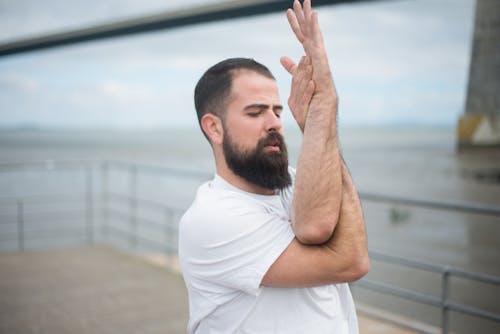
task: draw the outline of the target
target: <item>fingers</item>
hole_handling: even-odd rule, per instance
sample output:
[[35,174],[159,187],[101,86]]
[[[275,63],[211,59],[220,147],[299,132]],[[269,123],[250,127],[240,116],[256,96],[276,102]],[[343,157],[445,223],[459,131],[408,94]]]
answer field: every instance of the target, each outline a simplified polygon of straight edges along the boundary
[[307,49],[306,44],[310,42],[314,43],[321,40],[321,33],[320,31],[316,12],[312,11],[310,0],[304,0],[302,6],[298,0],[294,0],[293,5],[293,9],[288,9],[286,13],[289,24],[300,43]]
[[[301,8],[300,13],[303,17],[304,18],[303,22],[304,24],[301,26],[309,27],[311,22],[311,12],[312,14],[311,8],[311,4],[310,0],[305,0],[303,3],[303,8]],[[299,23],[302,23],[300,20],[299,19]]]
[[288,57],[285,56],[280,58],[280,62],[282,65],[287,71],[289,73],[293,75],[297,67],[297,65],[293,60]]
[[[313,11],[311,7],[311,0],[304,0],[302,6],[298,0],[294,0],[293,5],[293,9],[288,9],[286,14],[291,28],[298,40],[301,44],[307,57],[309,64],[303,65],[302,61],[295,65],[290,59],[283,58],[281,62],[284,67],[292,76],[292,84],[291,93],[289,101],[290,108],[295,115],[301,115],[303,110],[309,110],[309,104],[313,103],[316,108],[323,108],[323,101],[318,97],[333,97],[326,102],[336,103],[337,97],[327,56],[321,30],[319,25],[317,12]],[[296,113],[292,106],[295,106]],[[318,98],[312,98],[317,95]]]
[[311,61],[310,57],[306,56],[302,56],[298,64],[297,64],[290,58],[286,56],[284,56],[280,58],[280,62],[283,67],[292,75],[296,74],[297,68],[299,68],[298,76],[299,74],[299,77],[303,73],[307,73],[312,72]]
[[314,93],[315,87],[314,81],[310,80],[309,80],[305,89],[304,88],[304,92],[301,103],[304,105],[309,105],[309,103]]
[[288,9],[286,13],[289,24],[296,37],[300,43],[303,43],[305,40],[304,34],[303,34],[301,29],[296,15],[292,9]]
[[290,92],[299,95],[307,89],[307,86],[312,79],[313,69],[311,63],[310,58],[306,56],[303,56],[300,61],[295,70],[293,74],[292,83],[292,90],[294,90]]
[[300,27],[304,27],[306,24],[306,19],[301,5],[299,1],[297,0],[295,0],[293,4],[293,11],[296,17],[298,23]]
[[[288,104],[294,118],[302,131],[304,130],[306,120],[309,108],[309,105],[313,95],[314,95],[315,85],[312,80],[313,68],[311,64],[311,60],[308,56],[303,56],[298,64],[294,64],[292,76],[292,82]],[[289,60],[293,63],[289,58],[283,57],[281,62],[292,68],[287,61]]]
[[303,73],[306,74],[308,74],[313,71],[311,65],[310,67],[311,61],[310,57],[306,56],[302,56],[297,67],[299,71],[299,75]]
[[302,104],[302,96],[304,92],[308,90],[308,86],[312,79],[313,70],[310,58],[306,56],[303,56],[298,64],[295,65],[294,73],[293,71],[292,76],[292,83],[291,87],[290,96],[294,102],[295,105],[299,105]]
[[286,13],[289,23],[293,31],[300,43],[303,43],[309,34],[309,27],[311,19],[311,5],[310,0],[305,0],[302,6],[298,0],[294,0],[293,5],[293,9],[288,9]]

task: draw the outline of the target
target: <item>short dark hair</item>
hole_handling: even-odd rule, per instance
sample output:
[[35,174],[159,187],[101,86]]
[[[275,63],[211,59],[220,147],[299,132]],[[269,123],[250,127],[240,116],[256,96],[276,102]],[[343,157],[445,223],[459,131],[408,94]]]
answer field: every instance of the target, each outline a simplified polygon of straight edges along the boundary
[[247,58],[229,58],[214,65],[207,70],[199,80],[195,88],[194,97],[195,107],[200,127],[205,136],[208,138],[201,126],[201,119],[206,113],[211,113],[216,115],[224,119],[227,100],[230,94],[235,72],[239,70],[247,70],[252,71],[274,80],[276,80],[267,67],[253,59]]

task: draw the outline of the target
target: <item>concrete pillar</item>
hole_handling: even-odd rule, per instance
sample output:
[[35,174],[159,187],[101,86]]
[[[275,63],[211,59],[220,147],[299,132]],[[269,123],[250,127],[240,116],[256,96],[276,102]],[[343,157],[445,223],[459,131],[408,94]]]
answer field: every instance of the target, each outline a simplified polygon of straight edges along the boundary
[[500,147],[500,0],[476,0],[476,9],[474,33],[465,113],[460,119],[457,129],[458,143],[459,147],[494,146]]

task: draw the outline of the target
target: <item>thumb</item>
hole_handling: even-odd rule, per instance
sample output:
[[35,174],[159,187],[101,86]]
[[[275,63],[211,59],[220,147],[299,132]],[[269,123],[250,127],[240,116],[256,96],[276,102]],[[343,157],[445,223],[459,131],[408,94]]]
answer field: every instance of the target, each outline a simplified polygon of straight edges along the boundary
[[280,58],[280,62],[283,67],[287,70],[287,72],[293,75],[297,67],[297,66],[291,58],[284,56]]

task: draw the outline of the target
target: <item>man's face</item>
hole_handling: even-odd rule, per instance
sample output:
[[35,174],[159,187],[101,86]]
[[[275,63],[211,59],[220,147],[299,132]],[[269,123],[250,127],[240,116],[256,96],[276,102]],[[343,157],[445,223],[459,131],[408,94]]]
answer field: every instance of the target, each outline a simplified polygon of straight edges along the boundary
[[288,159],[286,145],[283,138],[283,129],[281,124],[280,115],[282,111],[277,86],[274,80],[250,71],[239,71],[233,81],[232,90],[223,124],[224,128],[223,150],[227,165],[234,173],[252,183],[268,189],[281,189],[291,184],[291,178],[288,172]]

